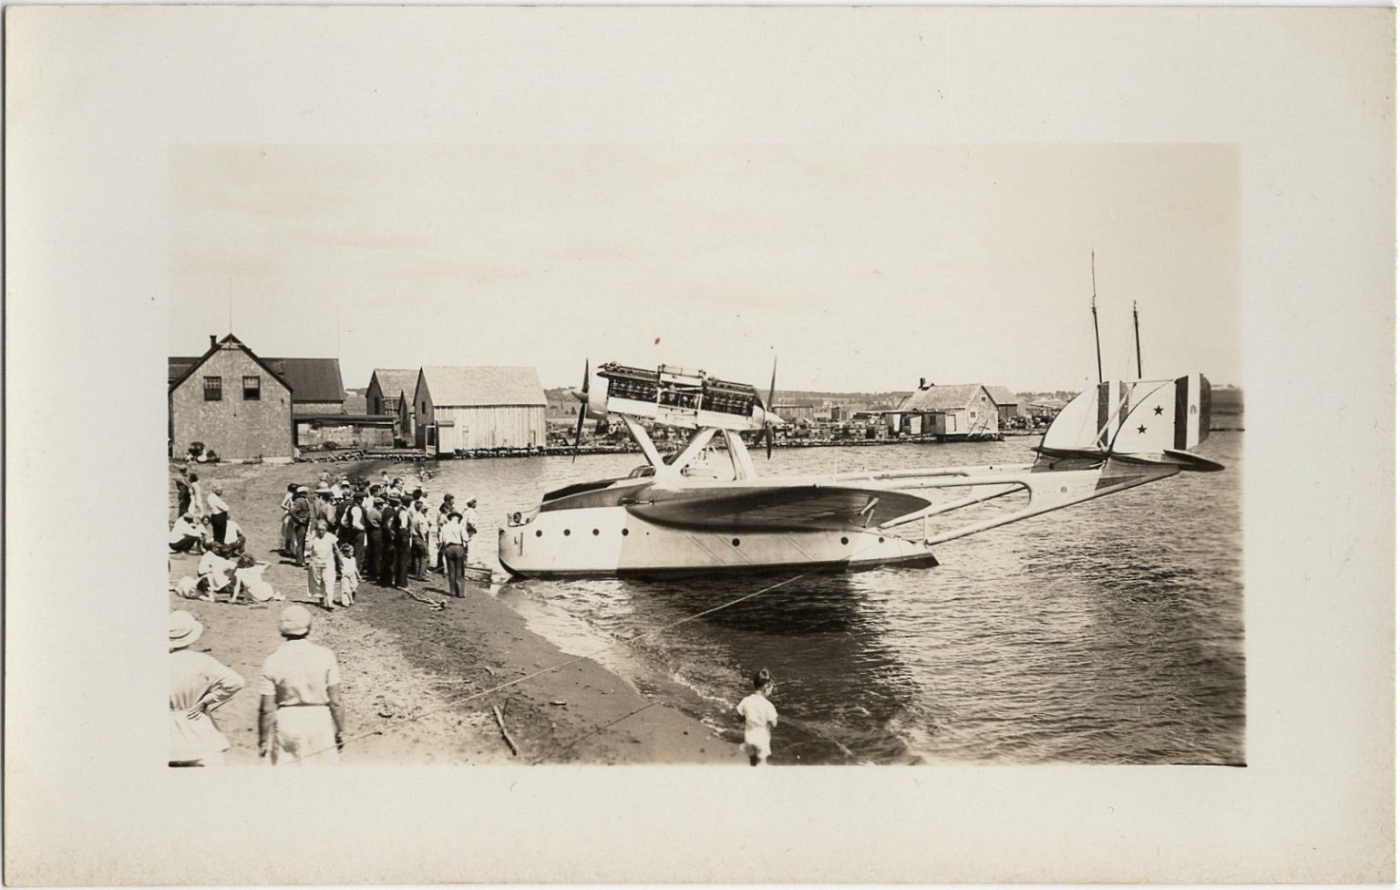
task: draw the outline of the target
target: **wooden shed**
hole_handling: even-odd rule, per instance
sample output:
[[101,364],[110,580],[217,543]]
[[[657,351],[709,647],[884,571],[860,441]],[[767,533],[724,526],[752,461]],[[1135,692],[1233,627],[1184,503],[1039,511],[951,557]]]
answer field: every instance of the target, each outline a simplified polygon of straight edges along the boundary
[[541,447],[546,443],[546,399],[535,369],[526,367],[461,367],[433,366],[420,369],[414,392],[413,405],[418,445],[436,454],[450,454],[460,450]]
[[396,434],[410,441],[415,441],[415,414],[412,410],[412,402],[419,374],[418,369],[374,369],[366,394],[366,413],[370,415],[393,415],[396,419]]
[[999,435],[999,414],[996,403],[988,389],[980,384],[967,384],[939,386],[921,381],[921,386],[902,401],[899,408],[907,425],[906,430],[912,434],[930,434],[946,439],[992,438]]

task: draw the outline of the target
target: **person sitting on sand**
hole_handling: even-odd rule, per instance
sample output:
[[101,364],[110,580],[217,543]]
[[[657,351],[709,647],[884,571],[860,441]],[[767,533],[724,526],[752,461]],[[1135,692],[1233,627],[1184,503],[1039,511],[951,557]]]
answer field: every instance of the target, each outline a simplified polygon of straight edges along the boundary
[[212,602],[213,597],[209,590],[209,583],[207,578],[196,578],[184,575],[175,585],[175,593],[182,598],[189,599],[202,599]]
[[342,607],[348,607],[354,604],[357,590],[361,579],[354,548],[351,544],[344,543],[340,544],[340,561],[338,569],[340,580],[340,600]]
[[777,726],[778,716],[776,710],[768,698],[774,687],[773,679],[767,668],[758,671],[753,678],[754,692],[742,700],[737,707],[737,712],[745,718],[744,744],[740,747],[749,757],[751,766],[764,765],[771,754],[771,729]]
[[204,522],[211,525],[208,545],[209,549],[228,559],[235,559],[246,551],[246,538],[237,522],[232,520],[226,520],[222,536],[213,531],[212,524],[210,517],[205,517]]
[[308,592],[312,599],[320,602],[328,610],[334,610],[334,596],[336,584],[336,557],[337,539],[329,533],[327,522],[321,518],[315,525],[315,530],[308,544],[307,573]]
[[212,602],[215,598],[215,594],[226,590],[232,582],[232,573],[237,567],[237,563],[221,556],[212,550],[208,550],[201,559],[197,569],[197,575],[200,580],[206,582],[207,599]]
[[230,744],[209,715],[235,695],[245,686],[244,678],[206,653],[192,652],[188,649],[201,637],[203,627],[191,613],[182,610],[170,613],[169,636],[171,683],[169,700],[170,728],[169,766],[206,767],[223,765],[223,757]]
[[237,561],[237,567],[234,571],[234,585],[230,602],[237,603],[242,593],[246,592],[250,601],[254,603],[263,603],[271,601],[280,601],[286,598],[282,594],[275,590],[272,584],[263,578],[263,573],[269,564],[257,562],[252,556],[244,554]]
[[170,532],[169,547],[172,552],[187,553],[201,553],[204,538],[203,526],[195,521],[193,516],[187,513],[178,517]]
[[319,766],[338,765],[343,736],[343,718],[340,695],[340,679],[336,657],[330,650],[309,642],[312,615],[304,606],[294,605],[286,608],[281,615],[279,629],[284,641],[265,661],[258,687],[260,696],[258,729],[260,757],[271,757],[272,765]]

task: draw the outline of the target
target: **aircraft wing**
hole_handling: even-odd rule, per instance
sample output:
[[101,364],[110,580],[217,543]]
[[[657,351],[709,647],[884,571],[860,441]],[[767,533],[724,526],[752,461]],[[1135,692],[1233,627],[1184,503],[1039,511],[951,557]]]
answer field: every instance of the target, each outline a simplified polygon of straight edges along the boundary
[[732,488],[683,488],[653,485],[622,502],[629,512],[649,522],[678,527],[745,530],[823,530],[846,531],[877,527],[888,521],[926,508],[931,503],[923,498],[899,492],[830,486],[748,486]]

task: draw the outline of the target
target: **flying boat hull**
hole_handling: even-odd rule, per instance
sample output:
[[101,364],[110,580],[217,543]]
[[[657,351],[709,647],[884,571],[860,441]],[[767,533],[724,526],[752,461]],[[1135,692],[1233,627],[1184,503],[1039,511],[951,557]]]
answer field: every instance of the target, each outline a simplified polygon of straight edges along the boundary
[[650,521],[621,505],[542,512],[526,523],[499,530],[499,559],[510,574],[523,577],[658,576],[733,572],[748,573],[785,570],[820,571],[849,571],[894,564],[916,567],[937,566],[932,553],[921,544],[876,530],[796,529],[765,530],[757,527],[724,530],[699,526],[686,527]]

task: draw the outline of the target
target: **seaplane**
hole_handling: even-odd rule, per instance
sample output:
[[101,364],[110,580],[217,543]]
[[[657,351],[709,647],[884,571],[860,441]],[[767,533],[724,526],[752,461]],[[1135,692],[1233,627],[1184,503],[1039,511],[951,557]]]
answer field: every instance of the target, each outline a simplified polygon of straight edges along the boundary
[[[624,477],[581,482],[546,493],[537,507],[509,515],[497,538],[500,563],[516,577],[653,577],[789,570],[849,571],[881,566],[934,567],[934,546],[1191,471],[1218,471],[1224,467],[1190,452],[1210,435],[1210,383],[1199,373],[1165,380],[1102,381],[1071,400],[1044,433],[1031,463],[760,477],[742,434],[762,436],[771,458],[774,429],[785,422],[772,411],[776,365],[766,401],[754,386],[722,380],[697,370],[665,365],[652,369],[607,363],[597,369],[607,388],[592,388],[586,363],[575,443],[576,454],[585,419],[619,418],[647,461]],[[664,457],[648,431],[658,427],[690,433],[683,449]],[[721,442],[730,466],[720,474],[712,464]],[[990,517],[959,512],[998,502]]]

